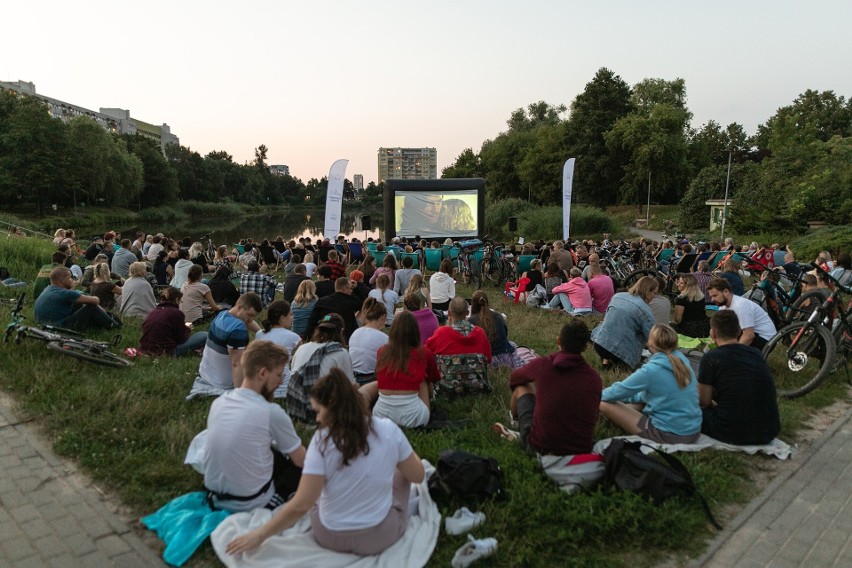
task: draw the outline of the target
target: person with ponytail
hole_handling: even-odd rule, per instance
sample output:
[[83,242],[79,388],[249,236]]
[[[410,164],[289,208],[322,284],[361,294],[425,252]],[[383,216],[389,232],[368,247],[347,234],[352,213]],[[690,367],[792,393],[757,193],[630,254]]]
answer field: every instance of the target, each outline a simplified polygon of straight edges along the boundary
[[382,273],[375,281],[377,287],[369,292],[368,297],[378,300],[386,309],[386,320],[385,325],[390,326],[394,320],[396,304],[399,302],[399,295],[391,289],[392,282],[391,277],[386,273]]
[[277,510],[273,517],[263,525],[230,541],[226,550],[229,555],[244,553],[261,546],[266,539],[289,528],[310,512],[312,533],[318,545],[331,550],[363,556],[378,555],[399,540],[408,528],[408,505],[411,483],[421,483],[425,475],[423,465],[400,428],[389,420],[370,415],[364,400],[353,388],[348,378],[336,368],[313,385],[309,400],[317,415],[317,428],[308,448],[298,488],[293,498]]
[[359,392],[371,403],[377,399],[372,415],[390,419],[401,426],[414,428],[426,425],[430,418],[430,400],[432,389],[431,383],[437,382],[441,377],[433,354],[421,344],[418,322],[410,312],[404,310],[397,317],[390,330],[388,343],[379,350],[376,371],[376,382],[362,386]]
[[[303,339],[290,329],[293,322],[293,315],[290,304],[285,300],[275,300],[268,306],[266,318],[262,322],[263,331],[257,331],[255,339],[269,341],[283,348],[287,353],[289,361],[293,355]],[[289,384],[291,376],[289,365],[286,365],[282,374],[282,383],[274,392],[274,398],[278,399],[286,397],[287,388]]]
[[378,350],[388,342],[388,336],[383,332],[387,315],[385,306],[375,298],[369,297],[364,302],[358,315],[361,325],[352,335],[349,342],[349,351],[352,362],[352,366],[356,381],[360,385],[374,381]]
[[523,363],[515,354],[517,348],[508,339],[508,330],[505,320],[501,314],[490,309],[488,297],[484,291],[478,290],[473,293],[471,301],[471,316],[467,319],[471,324],[481,327],[488,338],[492,354],[491,365],[496,367],[501,366],[506,366],[510,368],[522,367]]
[[685,444],[694,443],[700,435],[702,415],[699,403],[697,381],[688,360],[677,348],[678,340],[677,332],[669,325],[655,324],[649,333],[648,346],[652,356],[643,366],[622,381],[613,384],[602,391],[600,409],[601,414],[630,434],[665,444]]

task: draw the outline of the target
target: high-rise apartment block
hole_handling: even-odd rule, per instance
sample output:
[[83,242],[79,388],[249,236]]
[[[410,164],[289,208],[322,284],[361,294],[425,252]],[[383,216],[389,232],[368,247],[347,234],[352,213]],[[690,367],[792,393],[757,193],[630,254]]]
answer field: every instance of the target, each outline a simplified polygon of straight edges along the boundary
[[437,179],[437,148],[398,148],[378,148],[378,172],[379,184],[389,179]]
[[285,176],[290,175],[289,170],[289,165],[269,165],[268,167],[270,172],[274,175]]
[[16,82],[0,82],[0,88],[21,95],[33,97],[47,104],[49,114],[54,117],[66,122],[77,116],[85,116],[95,121],[105,129],[120,134],[137,134],[155,140],[160,146],[164,154],[166,146],[170,144],[179,144],[179,138],[170,132],[170,127],[165,123],[160,126],[154,125],[131,117],[128,110],[117,108],[100,108],[98,112],[53,98],[38,94],[33,82],[18,81]]
[[353,179],[353,187],[356,192],[363,191],[364,187],[363,178],[363,174],[354,174]]

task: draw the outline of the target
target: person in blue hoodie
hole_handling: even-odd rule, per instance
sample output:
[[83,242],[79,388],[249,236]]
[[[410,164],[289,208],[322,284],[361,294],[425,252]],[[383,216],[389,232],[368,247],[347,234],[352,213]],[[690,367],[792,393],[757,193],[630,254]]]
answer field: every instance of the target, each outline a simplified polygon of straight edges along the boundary
[[695,375],[686,357],[677,350],[678,336],[674,329],[664,324],[653,325],[649,335],[648,347],[652,354],[651,358],[639,369],[622,381],[614,383],[602,391],[600,413],[629,434],[666,444],[693,444],[700,436],[702,418]]

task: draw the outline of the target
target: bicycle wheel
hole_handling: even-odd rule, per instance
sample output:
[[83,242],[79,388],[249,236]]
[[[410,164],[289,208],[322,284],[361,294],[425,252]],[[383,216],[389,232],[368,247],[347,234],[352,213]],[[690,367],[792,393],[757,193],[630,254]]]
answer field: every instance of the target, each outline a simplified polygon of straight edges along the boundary
[[836,349],[834,339],[826,328],[819,324],[812,325],[805,322],[791,324],[783,329],[763,348],[763,354],[774,379],[778,396],[793,399],[804,395],[815,389],[828,375],[835,357]]
[[113,367],[124,367],[132,365],[130,361],[98,346],[92,345],[88,343],[74,340],[61,340],[48,343],[48,348],[54,351],[97,364]]
[[786,323],[790,323],[804,321],[808,319],[814,310],[818,309],[824,301],[826,296],[822,292],[815,290],[811,290],[801,295],[793,304],[786,314],[785,319]]
[[622,282],[622,288],[628,289],[634,285],[638,280],[645,276],[649,276],[656,277],[657,275],[656,271],[646,270],[638,270],[629,274]]
[[499,271],[494,260],[492,259],[483,259],[481,263],[481,277],[483,282],[486,280],[493,282],[497,281],[499,277]]

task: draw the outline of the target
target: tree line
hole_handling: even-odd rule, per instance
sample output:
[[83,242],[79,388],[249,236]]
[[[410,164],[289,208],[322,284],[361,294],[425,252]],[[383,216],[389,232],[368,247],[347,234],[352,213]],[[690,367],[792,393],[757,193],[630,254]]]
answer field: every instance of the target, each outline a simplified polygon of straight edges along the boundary
[[616,204],[644,204],[648,198],[649,176],[652,203],[681,204],[680,227],[685,230],[706,229],[709,212],[704,200],[724,197],[728,158],[732,163],[730,196],[736,201],[728,220],[745,232],[802,229],[812,219],[834,224],[852,223],[852,103],[830,91],[807,90],[772,116],[750,137],[738,122],[724,126],[712,120],[694,129],[684,80],[644,79],[632,87],[612,71],[602,67],[568,107],[540,101],[511,112],[507,130],[484,142],[478,152],[467,147],[443,173],[443,177],[485,177],[489,202],[515,197],[541,204],[561,203],[561,167],[568,157],[576,158],[573,201],[600,207]]
[[[327,178],[311,179],[306,183],[293,176],[271,174],[267,162],[268,148],[262,144],[255,148],[255,160],[239,165],[226,151],[213,151],[203,156],[187,147],[174,144],[167,146],[164,154],[158,142],[142,135],[120,135],[106,130],[87,117],[75,117],[66,123],[51,117],[46,104],[37,99],[0,90],[0,200],[10,206],[29,208],[41,215],[54,204],[60,207],[92,206],[121,207],[135,210],[172,204],[179,199],[206,202],[231,202],[256,205],[325,205]],[[372,183],[357,197],[352,182],[346,178],[344,182],[344,200],[352,200],[358,197],[375,200],[381,196],[381,189]]]

